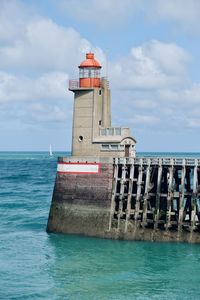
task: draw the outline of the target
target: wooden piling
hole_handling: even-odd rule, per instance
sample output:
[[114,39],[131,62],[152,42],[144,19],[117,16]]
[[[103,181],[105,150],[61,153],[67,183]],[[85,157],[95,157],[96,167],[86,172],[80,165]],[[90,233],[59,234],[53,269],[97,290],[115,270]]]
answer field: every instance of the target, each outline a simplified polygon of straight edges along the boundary
[[166,229],[168,230],[171,226],[171,213],[172,207],[173,191],[173,173],[174,169],[173,164],[173,160],[172,158],[170,162],[169,173],[169,179],[168,188],[167,205],[166,222]]
[[140,206],[141,192],[142,180],[143,172],[143,168],[142,159],[140,159],[139,174],[138,176],[137,187],[136,201],[135,208],[135,228],[137,228],[138,221],[139,217]]
[[117,228],[119,232],[120,229],[120,222],[121,218],[123,215],[123,209],[124,193],[124,188],[126,180],[126,165],[124,161],[124,164],[122,166],[122,176],[120,182],[120,186],[119,203],[118,215],[118,219]]
[[160,199],[161,187],[162,171],[163,167],[162,169],[162,162],[160,158],[158,172],[157,183],[156,200],[155,210],[154,225],[154,229],[157,229],[158,225],[158,223],[160,215]]
[[134,164],[131,164],[130,167],[129,184],[128,192],[127,203],[126,215],[125,228],[125,234],[127,231],[128,221],[130,217],[131,204],[132,190],[133,185],[134,171],[135,167],[134,169]]
[[113,178],[112,189],[111,204],[110,213],[109,224],[109,228],[108,230],[110,231],[112,226],[112,222],[115,210],[115,204],[116,190],[117,186],[118,172],[118,162],[117,164],[115,160],[114,167],[114,171]]
[[151,170],[150,163],[150,159],[148,159],[148,163],[146,171],[146,175],[145,188],[144,195],[143,208],[143,212],[142,225],[144,229],[147,224],[147,214],[148,206],[149,192],[150,180]]
[[178,232],[181,233],[182,231],[183,219],[184,215],[183,217],[184,209],[184,203],[185,187],[185,181],[186,171],[185,164],[185,160],[184,158],[182,162],[181,179],[181,191],[179,193],[179,208],[178,225]]
[[198,176],[197,172],[198,170],[197,159],[195,159],[195,165],[193,171],[193,191],[191,201],[192,202],[191,205],[192,209],[191,210],[191,233],[195,228],[196,230],[196,214],[197,198],[198,181]]

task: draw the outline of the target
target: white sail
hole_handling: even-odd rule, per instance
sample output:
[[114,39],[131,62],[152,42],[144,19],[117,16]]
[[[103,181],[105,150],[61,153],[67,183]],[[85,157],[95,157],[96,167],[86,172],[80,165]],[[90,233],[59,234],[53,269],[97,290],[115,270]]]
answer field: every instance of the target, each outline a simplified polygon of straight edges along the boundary
[[53,155],[52,148],[51,144],[50,143],[49,150],[49,156],[52,156]]

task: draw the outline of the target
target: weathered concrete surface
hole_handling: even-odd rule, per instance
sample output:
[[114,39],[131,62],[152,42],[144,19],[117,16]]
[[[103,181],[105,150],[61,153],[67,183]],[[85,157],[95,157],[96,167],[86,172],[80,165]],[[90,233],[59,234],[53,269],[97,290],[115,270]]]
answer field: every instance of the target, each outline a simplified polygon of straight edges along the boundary
[[110,232],[107,232],[107,237],[109,238],[125,240],[149,241],[156,242],[154,241],[165,242],[177,242],[196,243],[200,243],[200,233],[198,232],[194,232],[184,231],[184,230],[180,233],[177,232],[179,231],[171,230],[162,230],[158,229],[156,230],[149,228],[144,228],[141,226],[135,226],[135,222],[133,221],[128,221],[128,229],[126,233],[125,230],[125,220],[121,220],[120,227],[119,229],[116,228],[117,222],[117,220],[113,220],[113,225],[116,229],[112,228]]
[[105,233],[108,229],[110,210],[110,203],[112,186],[113,172],[113,165],[111,164],[101,163],[100,172],[99,174],[57,174],[50,211],[47,227],[48,232],[76,233],[81,234],[104,237]]
[[47,231],[50,232],[69,233],[76,234],[80,234],[89,236],[106,237],[106,233],[108,229],[109,211],[108,209],[99,208],[92,206],[85,207],[82,205],[70,205],[62,203],[57,204],[53,203],[51,207],[49,218]]

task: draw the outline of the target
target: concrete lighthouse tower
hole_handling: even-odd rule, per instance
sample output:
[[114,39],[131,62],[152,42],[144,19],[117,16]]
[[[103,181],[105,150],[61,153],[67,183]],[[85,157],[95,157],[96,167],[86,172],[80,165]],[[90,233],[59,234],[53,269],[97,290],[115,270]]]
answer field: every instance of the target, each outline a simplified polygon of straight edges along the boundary
[[93,53],[87,53],[86,58],[79,66],[79,80],[69,80],[69,90],[74,91],[74,107],[73,118],[72,141],[72,156],[92,156],[115,157],[121,157],[125,156],[130,157],[135,157],[135,146],[136,142],[134,138],[131,136],[130,129],[126,127],[111,127],[111,105],[109,83],[107,78],[101,77],[100,71],[102,67],[98,61],[95,58]]

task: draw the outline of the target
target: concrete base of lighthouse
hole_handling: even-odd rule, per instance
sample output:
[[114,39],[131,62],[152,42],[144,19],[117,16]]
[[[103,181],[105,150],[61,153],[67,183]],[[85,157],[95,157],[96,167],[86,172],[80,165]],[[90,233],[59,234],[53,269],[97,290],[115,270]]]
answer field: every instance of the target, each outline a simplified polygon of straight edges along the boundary
[[[112,187],[113,171],[113,165],[110,159],[104,158],[105,159],[79,158],[74,159],[71,157],[64,158],[60,158],[58,164],[60,164],[68,167],[71,169],[65,172],[58,171],[57,174],[49,216],[47,228],[47,232],[54,232],[80,234],[92,236],[106,237],[108,228],[110,213],[110,203]],[[94,170],[90,169],[91,166]]]

